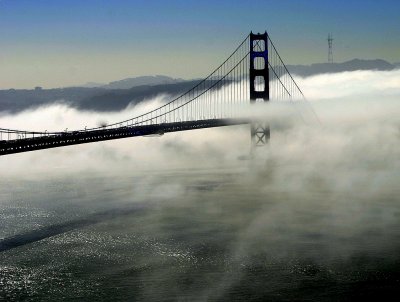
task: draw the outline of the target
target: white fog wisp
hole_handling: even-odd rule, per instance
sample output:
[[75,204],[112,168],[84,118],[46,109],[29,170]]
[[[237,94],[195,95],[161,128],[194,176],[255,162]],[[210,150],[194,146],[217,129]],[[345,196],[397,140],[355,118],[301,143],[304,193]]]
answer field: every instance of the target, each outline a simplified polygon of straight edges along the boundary
[[[271,102],[267,106],[241,107],[241,114],[263,116],[271,122],[272,134],[268,155],[278,165],[291,162],[308,169],[312,166],[322,164],[328,171],[331,165],[346,162],[349,157],[362,158],[370,162],[380,161],[384,158],[395,166],[398,164],[398,156],[399,124],[397,118],[400,114],[399,103],[400,89],[397,85],[400,78],[400,72],[352,72],[317,76],[297,79],[323,125],[310,123],[307,114],[303,114],[302,106],[284,102],[277,103]],[[181,167],[192,164],[205,162],[212,165],[216,162],[237,163],[237,158],[249,152],[250,146],[249,130],[247,126],[235,126],[216,129],[197,130],[178,133],[170,133],[160,138],[136,138],[119,140],[17,154],[0,158],[3,167],[8,167],[0,172],[5,175],[45,171],[51,166],[50,173],[57,171],[113,171],[118,174],[119,170],[144,169],[167,167],[172,164]],[[13,115],[1,115],[0,122],[2,126],[37,130],[54,129],[77,129],[95,125],[102,121],[110,123],[128,118],[135,114],[145,112],[166,102],[166,96],[160,97],[116,113],[103,113],[79,111],[64,105],[53,105],[26,111]],[[354,87],[346,92],[340,87],[350,82],[355,82]],[[377,83],[371,85],[375,73]],[[371,92],[366,96],[365,90]],[[335,95],[338,90],[343,92]],[[325,155],[323,161],[320,155]]]

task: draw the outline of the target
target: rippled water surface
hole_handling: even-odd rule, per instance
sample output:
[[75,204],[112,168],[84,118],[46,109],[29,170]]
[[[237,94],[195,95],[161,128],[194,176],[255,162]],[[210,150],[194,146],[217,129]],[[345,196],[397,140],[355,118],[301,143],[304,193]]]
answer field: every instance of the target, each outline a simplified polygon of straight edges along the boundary
[[349,190],[333,190],[319,179],[310,178],[304,181],[305,186],[301,188],[280,186],[269,168],[262,172],[252,172],[246,167],[224,169],[139,173],[117,177],[95,176],[75,176],[36,180],[1,180],[0,203],[0,300],[52,301],[74,299],[85,301],[96,300],[131,301],[203,301],[262,300],[279,301],[302,300],[351,300],[357,297],[387,297],[400,291],[400,210],[399,189],[393,186],[375,194]]

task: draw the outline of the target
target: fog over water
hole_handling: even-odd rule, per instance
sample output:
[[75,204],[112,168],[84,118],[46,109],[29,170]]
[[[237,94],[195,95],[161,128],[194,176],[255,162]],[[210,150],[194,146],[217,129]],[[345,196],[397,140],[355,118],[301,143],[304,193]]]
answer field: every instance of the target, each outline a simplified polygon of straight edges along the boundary
[[[400,291],[400,70],[387,72],[371,71],[348,72],[296,79],[309,100],[307,104],[268,105],[260,109],[271,122],[271,140],[267,148],[259,149],[253,160],[247,160],[250,150],[249,126],[239,126],[171,133],[158,138],[133,138],[25,153],[0,157],[0,299],[21,299],[58,300],[68,298],[88,299],[143,300],[149,301],[168,300],[214,301],[239,299],[272,300],[345,300],[354,297],[383,297]],[[0,115],[0,125],[5,128],[48,130],[78,129],[126,119],[166,101],[165,95],[144,104],[113,114],[80,111],[57,104],[13,115]]]

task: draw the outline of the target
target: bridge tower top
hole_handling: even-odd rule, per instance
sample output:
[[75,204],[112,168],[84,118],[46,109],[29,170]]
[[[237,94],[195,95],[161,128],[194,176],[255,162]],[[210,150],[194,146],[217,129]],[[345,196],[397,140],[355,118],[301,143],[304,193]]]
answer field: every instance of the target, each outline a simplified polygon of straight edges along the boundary
[[268,56],[268,36],[267,32],[260,34],[253,34],[251,31],[250,36],[250,72],[249,70],[250,78],[250,99],[252,102],[263,101],[269,101],[269,79]]

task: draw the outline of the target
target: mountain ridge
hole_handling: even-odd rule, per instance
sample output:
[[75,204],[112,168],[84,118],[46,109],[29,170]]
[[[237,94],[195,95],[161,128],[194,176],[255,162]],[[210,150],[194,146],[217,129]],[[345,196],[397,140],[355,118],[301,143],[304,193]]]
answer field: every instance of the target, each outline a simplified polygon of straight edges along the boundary
[[[62,103],[67,104],[77,109],[95,111],[117,111],[122,110],[131,103],[136,104],[161,94],[178,95],[187,91],[200,81],[199,79],[186,80],[180,79],[175,79],[171,77],[157,75],[159,76],[146,76],[134,78],[129,78],[117,81],[110,82],[108,87],[125,87],[133,84],[136,85],[128,89],[114,88],[107,88],[102,84],[98,87],[84,87],[80,86],[63,88],[43,89],[39,87],[35,89],[10,89],[0,90],[0,113],[5,112],[13,113],[45,105],[57,103]],[[320,74],[359,70],[393,70],[400,67],[400,62],[391,64],[384,60],[379,59],[375,60],[368,60],[355,59],[340,63],[317,63],[309,65],[287,65],[289,71],[294,74],[301,76],[309,76]],[[143,85],[139,85],[140,81],[147,83]]]
[[309,65],[287,65],[289,72],[293,74],[305,77],[320,74],[333,73],[349,71],[366,70],[371,70],[388,71],[392,70],[396,68],[396,66],[382,59],[367,60],[363,59],[356,59],[358,58],[339,63],[316,63]]
[[186,80],[179,78],[173,78],[169,76],[161,75],[150,75],[148,76],[141,76],[126,78],[119,80],[109,82],[108,84],[92,82],[89,82],[79,87],[92,88],[119,89],[129,89],[134,87],[148,85],[152,86],[154,85],[173,84],[183,82]]

